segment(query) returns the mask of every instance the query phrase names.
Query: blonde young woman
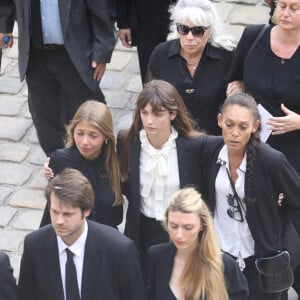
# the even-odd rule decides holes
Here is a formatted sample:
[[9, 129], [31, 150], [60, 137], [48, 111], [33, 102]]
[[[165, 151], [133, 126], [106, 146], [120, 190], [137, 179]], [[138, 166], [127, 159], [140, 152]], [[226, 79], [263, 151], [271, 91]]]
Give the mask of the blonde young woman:
[[149, 263], [149, 276], [148, 281], [149, 299], [154, 300], [158, 300], [162, 299], [167, 300], [219, 300], [238, 299], [243, 300], [247, 299], [248, 292], [246, 279], [245, 279], [234, 260], [228, 254], [222, 254], [218, 243], [211, 216], [207, 206], [202, 199], [200, 194], [193, 188], [185, 188], [173, 194], [166, 210], [165, 217], [165, 226], [170, 238], [171, 242], [154, 246], [150, 248], [148, 253]]
[[[94, 206], [88, 218], [101, 223], [115, 227], [122, 222], [123, 214], [122, 198], [120, 184], [120, 173], [115, 148], [115, 140], [112, 117], [110, 110], [106, 105], [97, 101], [90, 100], [85, 102], [79, 107], [72, 120], [68, 128], [68, 139], [66, 144], [66, 148], [57, 150], [50, 155], [49, 168], [46, 167], [45, 176], [49, 178], [68, 167], [80, 170], [89, 180], [93, 187], [95, 195]], [[48, 207], [46, 207], [40, 226], [50, 223]]]

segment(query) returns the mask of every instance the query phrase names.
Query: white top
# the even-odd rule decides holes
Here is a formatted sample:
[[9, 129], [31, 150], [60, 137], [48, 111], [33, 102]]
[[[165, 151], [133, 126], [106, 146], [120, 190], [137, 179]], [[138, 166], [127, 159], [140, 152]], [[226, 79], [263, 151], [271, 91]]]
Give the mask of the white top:
[[140, 184], [141, 206], [141, 213], [150, 218], [154, 218], [159, 221], [164, 220], [164, 214], [171, 196], [175, 192], [180, 188], [177, 151], [176, 144], [176, 139], [178, 135], [177, 131], [172, 127], [171, 133], [167, 141], [161, 149], [155, 149], [150, 143], [147, 137], [146, 131], [143, 128], [140, 132], [141, 149], [140, 160]]
[[236, 257], [241, 269], [244, 267], [244, 263], [243, 259], [254, 255], [254, 241], [245, 216], [246, 206], [242, 199], [245, 197], [244, 188], [246, 168], [246, 152], [241, 163], [237, 171], [238, 177], [235, 184], [235, 189], [241, 200], [243, 207], [241, 210], [244, 218], [243, 222], [238, 221], [228, 216], [227, 211], [230, 207], [227, 200], [227, 195], [234, 194], [226, 171], [229, 167], [228, 151], [226, 145], [224, 145], [219, 154], [218, 161], [221, 165], [215, 181], [216, 199], [216, 207], [214, 215], [214, 223], [221, 247], [223, 251], [227, 252]]
[[81, 295], [81, 291], [82, 277], [84, 257], [86, 240], [87, 239], [88, 227], [86, 220], [85, 219], [84, 230], [83, 232], [80, 236], [73, 244], [69, 246], [65, 244], [61, 237], [57, 236], [58, 248], [61, 276], [64, 292], [64, 296], [66, 300], [65, 274], [65, 266], [67, 259], [66, 247], [67, 248], [69, 248], [72, 253], [74, 253], [73, 259], [76, 269], [79, 292], [79, 295]]

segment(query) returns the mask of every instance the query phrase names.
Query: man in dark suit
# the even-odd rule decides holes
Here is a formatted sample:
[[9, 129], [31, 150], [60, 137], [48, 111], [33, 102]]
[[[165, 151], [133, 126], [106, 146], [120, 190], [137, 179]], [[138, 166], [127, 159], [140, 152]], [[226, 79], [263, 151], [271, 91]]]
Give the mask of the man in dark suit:
[[[93, 205], [94, 195], [92, 187], [88, 180], [77, 170], [67, 168], [53, 178], [49, 183], [46, 189], [46, 197], [49, 204], [52, 225], [47, 225], [36, 231], [26, 236], [24, 243], [24, 251], [22, 256], [18, 289], [20, 300], [80, 300], [96, 300], [101, 299], [108, 300], [142, 300], [146, 299], [144, 284], [139, 264], [138, 255], [134, 243], [115, 229], [86, 219]], [[70, 296], [69, 292], [77, 292]], [[73, 265], [72, 270], [69, 265]]]
[[0, 250], [0, 300], [16, 300], [17, 298], [17, 290], [16, 281], [13, 275], [13, 271], [10, 264], [8, 255]]
[[123, 45], [129, 48], [136, 45], [139, 59], [140, 71], [143, 84], [145, 81], [147, 67], [150, 56], [154, 48], [160, 43], [165, 41], [169, 32], [169, 12], [168, 12], [170, 4], [176, 2], [176, 0], [116, 0], [117, 18], [117, 23], [119, 30], [119, 37]]
[[[107, 0], [91, 0], [87, 1], [77, 0], [51, 1], [29, 0], [0, 0], [0, 47], [12, 47], [13, 43], [12, 30], [16, 18], [18, 23], [19, 67], [21, 81], [26, 77], [28, 87], [28, 95], [29, 107], [41, 146], [48, 157], [56, 149], [64, 147], [65, 124], [69, 122], [79, 105], [87, 99], [94, 99], [105, 102], [104, 96], [99, 87], [99, 83], [104, 73], [106, 65], [110, 60], [115, 41], [113, 26], [107, 6]], [[9, 44], [4, 44], [2, 40], [5, 35], [10, 37]]]

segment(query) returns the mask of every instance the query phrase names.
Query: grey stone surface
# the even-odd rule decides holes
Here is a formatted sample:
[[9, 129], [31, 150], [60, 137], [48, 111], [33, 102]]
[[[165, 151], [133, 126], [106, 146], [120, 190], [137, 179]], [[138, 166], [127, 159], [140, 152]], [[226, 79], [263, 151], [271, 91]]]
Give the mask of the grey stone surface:
[[17, 187], [21, 187], [29, 178], [31, 174], [32, 170], [33, 169], [28, 166], [21, 164], [6, 162], [0, 162], [0, 181], [1, 185], [3, 184], [12, 185]]
[[1, 235], [0, 244], [0, 249], [11, 252], [17, 252], [23, 242], [25, 235], [29, 232], [27, 232], [23, 230], [11, 230], [7, 229], [9, 230], [0, 230], [0, 237]]
[[22, 112], [26, 99], [21, 97], [15, 97], [4, 95], [4, 96], [0, 94], [0, 115], [7, 116], [14, 116], [18, 115]]
[[0, 120], [0, 138], [6, 139], [14, 141], [19, 141], [26, 133], [32, 124], [32, 122], [30, 119], [20, 118], [5, 117], [1, 117]]
[[0, 209], [0, 217], [1, 215], [0, 222], [0, 227], [4, 227], [8, 226], [8, 225], [14, 216], [17, 214], [18, 210], [9, 206], [1, 206]]
[[9, 204], [14, 207], [27, 208], [36, 209], [40, 209], [40, 210], [44, 209], [46, 202], [45, 198], [44, 197], [44, 192], [43, 190], [29, 189], [23, 189], [16, 192], [10, 201]]
[[18, 215], [15, 219], [15, 220], [11, 226], [14, 229], [22, 229], [26, 228], [28, 230], [35, 230], [39, 228], [40, 222], [42, 217], [43, 211], [39, 210], [29, 210], [27, 211], [22, 213]]
[[21, 144], [17, 143], [3, 143], [1, 144], [0, 145], [0, 161], [6, 161], [19, 162], [23, 161], [30, 151], [31, 147], [28, 145]]

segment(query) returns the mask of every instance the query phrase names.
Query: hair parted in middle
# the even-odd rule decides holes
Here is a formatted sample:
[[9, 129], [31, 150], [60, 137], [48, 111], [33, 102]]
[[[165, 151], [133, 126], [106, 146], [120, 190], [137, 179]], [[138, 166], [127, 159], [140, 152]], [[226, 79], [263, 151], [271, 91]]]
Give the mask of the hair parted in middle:
[[180, 190], [172, 195], [165, 213], [165, 219], [164, 224], [167, 231], [168, 229], [168, 217], [170, 212], [193, 213], [198, 214], [202, 228], [201, 236], [197, 246], [188, 259], [181, 276], [182, 289], [184, 290], [185, 299], [197, 300], [204, 295], [206, 300], [229, 300], [228, 296], [224, 276], [222, 255], [215, 231], [211, 214], [206, 204], [203, 200], [200, 193], [194, 187], [188, 187]]
[[171, 121], [171, 124], [180, 135], [187, 138], [196, 138], [204, 133], [196, 130], [197, 124], [190, 116], [184, 103], [179, 93], [173, 85], [163, 80], [152, 80], [145, 85], [141, 93], [139, 94], [133, 116], [133, 122], [129, 130], [125, 133], [121, 156], [121, 167], [122, 179], [127, 177], [128, 174], [129, 151], [130, 144], [133, 140], [138, 138], [140, 130], [143, 129], [143, 126], [140, 113], [143, 108], [148, 104], [150, 104], [154, 112], [158, 112], [165, 109], [171, 113], [175, 111], [177, 112], [175, 119]]
[[[116, 141], [114, 133], [113, 121], [111, 113], [108, 106], [98, 101], [93, 100], [89, 100], [82, 103], [77, 110], [67, 129], [68, 135], [66, 146], [68, 148], [75, 146], [74, 133], [77, 124], [82, 121], [85, 121], [91, 125], [96, 127], [106, 138], [106, 142], [102, 145], [101, 154], [104, 158], [106, 172], [113, 191], [115, 195], [115, 200], [114, 205], [122, 205], [123, 199], [121, 192], [120, 181], [120, 171], [117, 157], [116, 152]], [[99, 168], [99, 172], [101, 171]]]
[[251, 112], [254, 122], [259, 121], [259, 125], [255, 133], [252, 133], [246, 149], [247, 157], [247, 164], [245, 178], [245, 197], [243, 200], [246, 204], [250, 204], [255, 202], [255, 198], [253, 198], [251, 187], [252, 186], [253, 176], [254, 168], [255, 170], [256, 155], [260, 142], [261, 123], [261, 119], [257, 105], [255, 99], [250, 95], [246, 93], [236, 93], [226, 98], [221, 108], [220, 113], [222, 114], [229, 107], [233, 105], [237, 105], [243, 107], [247, 109]]
[[94, 202], [94, 192], [90, 182], [80, 171], [75, 169], [70, 168], [66, 168], [51, 179], [48, 183], [45, 190], [45, 195], [50, 208], [51, 206], [51, 194], [54, 193], [57, 198], [63, 203], [75, 207], [79, 207], [81, 210], [83, 212], [89, 209], [92, 209]]

